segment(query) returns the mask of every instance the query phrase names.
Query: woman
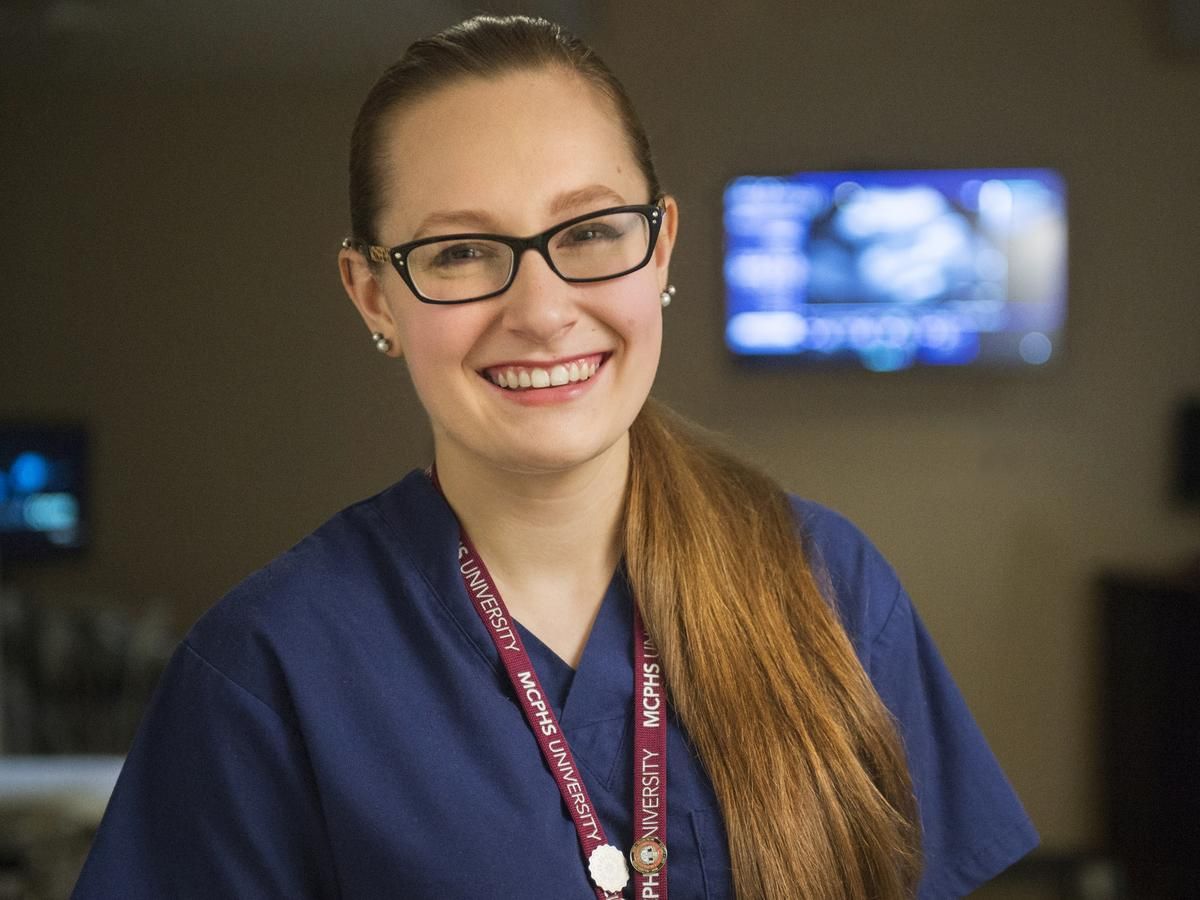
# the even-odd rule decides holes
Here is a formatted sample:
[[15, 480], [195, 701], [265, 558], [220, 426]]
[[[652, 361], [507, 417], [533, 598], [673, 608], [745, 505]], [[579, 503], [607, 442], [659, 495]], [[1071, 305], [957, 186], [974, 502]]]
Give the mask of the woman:
[[657, 366], [679, 208], [659, 187], [645, 135], [622, 88], [589, 48], [543, 20], [479, 17], [415, 45], [371, 90], [355, 126], [351, 163], [352, 230], [339, 257], [343, 282], [380, 352], [403, 359], [434, 430], [434, 466], [345, 511], [237, 589], [197, 624], [177, 654], [126, 765], [76, 892], [78, 897], [667, 897], [895, 898], [960, 896], [1023, 855], [1037, 840], [889, 567], [851, 525], [818, 505], [788, 499], [771, 481], [714, 448], [647, 398]]

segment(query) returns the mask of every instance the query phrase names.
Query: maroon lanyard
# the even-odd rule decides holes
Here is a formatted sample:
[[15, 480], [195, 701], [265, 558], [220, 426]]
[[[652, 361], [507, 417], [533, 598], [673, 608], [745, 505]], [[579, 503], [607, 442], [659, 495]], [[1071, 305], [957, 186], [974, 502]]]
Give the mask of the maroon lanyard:
[[[465, 531], [460, 526], [459, 567], [469, 596], [494, 643], [527, 720], [575, 826], [598, 900], [620, 897], [629, 877], [624, 856], [607, 839], [568, 743], [494, 581]], [[666, 844], [666, 752], [667, 698], [657, 649], [646, 633], [635, 603], [633, 618], [635, 708], [634, 767], [634, 842], [629, 857], [634, 869], [635, 897], [646, 900], [667, 899]]]
[[666, 762], [667, 697], [657, 649], [645, 631], [635, 602], [634, 607], [635, 732], [634, 747], [634, 839], [630, 853], [630, 861], [635, 870], [635, 897], [650, 900], [667, 899], [666, 842], [667, 801]]

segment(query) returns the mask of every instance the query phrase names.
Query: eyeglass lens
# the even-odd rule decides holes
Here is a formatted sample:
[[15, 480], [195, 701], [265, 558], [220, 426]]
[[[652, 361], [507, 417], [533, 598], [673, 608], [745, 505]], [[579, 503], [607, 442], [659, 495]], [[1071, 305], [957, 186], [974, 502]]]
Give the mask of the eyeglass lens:
[[[514, 252], [507, 244], [485, 239], [453, 239], [420, 245], [409, 252], [407, 259], [408, 273], [419, 293], [429, 300], [458, 301], [481, 297], [501, 291], [507, 284], [514, 268]], [[621, 275], [643, 263], [648, 251], [650, 230], [647, 218], [639, 212], [623, 212], [599, 216], [575, 223], [551, 236], [548, 245], [548, 253], [558, 274], [567, 279], [601, 279]]]

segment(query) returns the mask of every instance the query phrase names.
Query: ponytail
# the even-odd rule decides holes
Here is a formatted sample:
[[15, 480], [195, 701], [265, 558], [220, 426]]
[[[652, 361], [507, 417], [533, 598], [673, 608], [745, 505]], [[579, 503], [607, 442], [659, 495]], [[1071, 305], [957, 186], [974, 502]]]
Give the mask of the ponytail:
[[654, 401], [648, 401], [631, 428], [631, 473], [623, 536], [627, 572], [644, 620], [659, 649], [672, 703], [712, 782], [726, 823], [735, 885], [739, 897], [889, 900], [913, 897], [920, 871], [919, 826], [906, 760], [890, 714], [871, 685], [828, 598], [823, 596], [804, 554], [786, 496], [768, 477], [740, 463]]

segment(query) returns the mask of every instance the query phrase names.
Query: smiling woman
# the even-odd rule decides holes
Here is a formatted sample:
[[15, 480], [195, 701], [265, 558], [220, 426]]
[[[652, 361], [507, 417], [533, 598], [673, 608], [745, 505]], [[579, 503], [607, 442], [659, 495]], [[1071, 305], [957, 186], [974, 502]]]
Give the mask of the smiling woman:
[[351, 149], [351, 232], [338, 256], [342, 281], [380, 352], [402, 357], [435, 435], [433, 465], [343, 512], [231, 593], [196, 625], [175, 657], [129, 757], [76, 893], [76, 897], [610, 897], [927, 898], [963, 895], [1025, 853], [1037, 839], [891, 569], [855, 527], [828, 510], [789, 496], [649, 399], [659, 357], [679, 207], [659, 186], [645, 134], [618, 80], [581, 41], [542, 19], [478, 17], [418, 43], [374, 85], [358, 116]]
[[[387, 335], [397, 356], [402, 354], [433, 428], [440, 470], [453, 500], [459, 466], [481, 462], [510, 471], [564, 470], [580, 464], [614, 466], [629, 451], [623, 437], [643, 404], [657, 369], [661, 339], [661, 304], [678, 217], [676, 204], [647, 179], [612, 101], [562, 61], [462, 75], [449, 83], [385, 103], [369, 97], [354, 147], [371, 147], [372, 169], [354, 160], [352, 193], [374, 197], [375, 218], [353, 215], [356, 239], [341, 255], [343, 281], [371, 331]], [[586, 381], [569, 379], [570, 363], [597, 357], [597, 370]], [[515, 390], [495, 391], [491, 372], [516, 375]], [[378, 236], [392, 248], [374, 256], [358, 251], [380, 246]], [[372, 119], [373, 99], [386, 111]], [[376, 91], [397, 83], [394, 73]], [[374, 260], [384, 254], [392, 267]]]

